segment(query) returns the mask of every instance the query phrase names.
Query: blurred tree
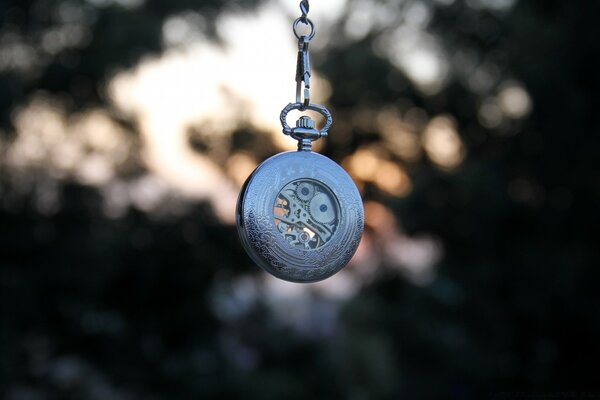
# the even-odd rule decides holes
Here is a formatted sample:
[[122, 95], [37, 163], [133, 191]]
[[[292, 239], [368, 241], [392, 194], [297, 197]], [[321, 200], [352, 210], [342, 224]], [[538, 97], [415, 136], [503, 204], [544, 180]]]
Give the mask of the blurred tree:
[[[590, 241], [598, 224], [598, 151], [597, 122], [594, 111], [598, 76], [593, 70], [596, 63], [587, 56], [598, 49], [589, 39], [598, 32], [593, 20], [600, 10], [593, 4], [530, 1], [518, 3], [510, 12], [487, 11], [470, 6], [478, 2], [455, 2], [448, 7], [436, 7], [430, 30], [443, 39], [444, 47], [458, 64], [465, 55], [473, 58], [473, 68], [463, 67], [450, 74], [446, 89], [428, 97], [401, 86], [403, 95], [409, 94], [413, 103], [432, 115], [449, 112], [455, 117], [468, 152], [464, 163], [451, 174], [434, 168], [425, 160], [409, 168], [416, 188], [407, 199], [386, 199], [410, 233], [429, 232], [440, 237], [447, 251], [432, 285], [420, 289], [391, 277], [382, 278], [346, 306], [345, 327], [348, 332], [365, 332], [345, 345], [344, 352], [355, 353], [360, 344], [378, 340], [384, 354], [392, 354], [397, 364], [403, 367], [396, 393], [422, 398], [481, 398], [482, 393], [517, 389], [531, 391], [597, 388], [593, 363], [600, 354], [594, 338], [598, 336], [598, 322], [594, 310], [598, 305], [598, 295], [591, 285], [598, 279], [598, 251]], [[375, 93], [368, 98], [370, 108], [383, 108], [399, 95], [396, 88], [380, 79], [394, 68], [375, 55], [361, 58], [369, 62], [356, 63], [355, 52], [371, 53], [376, 34], [358, 43], [336, 49], [323, 66], [334, 87], [333, 102], [348, 109], [348, 115], [360, 107], [367, 89]], [[523, 81], [533, 100], [533, 112], [524, 122], [509, 118], [492, 126], [486, 119], [486, 105], [493, 92], [499, 93], [496, 98], [512, 94], [508, 107], [520, 103], [519, 95], [505, 88], [507, 80]], [[474, 84], [479, 72], [492, 63], [493, 83], [487, 90]], [[364, 393], [374, 393], [381, 383], [353, 380]], [[351, 376], [364, 375], [362, 363], [369, 363], [370, 351], [355, 363]], [[358, 146], [376, 132], [355, 130], [354, 142]], [[340, 68], [336, 59], [344, 59], [349, 68]], [[375, 362], [366, 369], [377, 370]]]

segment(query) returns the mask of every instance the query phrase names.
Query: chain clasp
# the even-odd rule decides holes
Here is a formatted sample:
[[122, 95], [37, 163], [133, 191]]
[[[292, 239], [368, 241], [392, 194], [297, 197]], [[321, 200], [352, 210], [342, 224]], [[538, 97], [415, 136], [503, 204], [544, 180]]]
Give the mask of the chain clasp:
[[298, 53], [296, 77], [296, 103], [302, 104], [302, 112], [306, 109], [310, 103], [310, 78], [311, 76], [310, 59], [308, 48], [309, 42], [310, 39], [306, 36], [302, 36], [299, 40], [298, 48], [299, 47]]

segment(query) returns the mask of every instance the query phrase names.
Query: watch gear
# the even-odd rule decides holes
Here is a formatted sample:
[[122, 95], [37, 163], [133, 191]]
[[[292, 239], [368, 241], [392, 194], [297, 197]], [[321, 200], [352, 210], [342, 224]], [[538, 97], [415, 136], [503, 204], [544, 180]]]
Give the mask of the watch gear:
[[300, 200], [307, 201], [311, 199], [314, 195], [315, 191], [315, 189], [313, 185], [307, 182], [303, 182], [299, 184], [298, 185], [296, 189], [296, 195]]
[[336, 216], [335, 209], [333, 204], [331, 200], [327, 195], [323, 193], [319, 193], [313, 197], [309, 205], [309, 211], [312, 218], [317, 222], [323, 224], [328, 224], [333, 222]]

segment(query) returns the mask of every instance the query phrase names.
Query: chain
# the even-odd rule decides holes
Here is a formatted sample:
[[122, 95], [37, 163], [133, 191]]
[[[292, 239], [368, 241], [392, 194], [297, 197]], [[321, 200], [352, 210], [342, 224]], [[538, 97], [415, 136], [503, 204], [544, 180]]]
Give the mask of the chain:
[[[309, 6], [309, 0], [302, 0], [300, 3], [300, 8], [302, 15], [293, 22], [293, 30], [294, 34], [298, 40], [298, 53], [296, 75], [296, 103], [290, 103], [281, 111], [280, 118], [284, 134], [290, 136], [298, 141], [298, 151], [310, 151], [312, 142], [328, 135], [328, 131], [334, 121], [328, 109], [324, 106], [317, 104], [310, 103], [310, 84], [311, 72], [309, 51], [308, 49], [310, 40], [314, 37], [316, 30], [313, 22], [308, 18]], [[287, 122], [287, 114], [293, 110], [298, 110], [302, 112], [308, 110], [314, 111], [320, 113], [325, 119], [325, 125], [320, 129], [315, 128], [315, 122], [308, 116], [301, 116], [297, 122], [295, 128], [291, 128]], [[302, 24], [309, 28], [309, 33], [301, 35], [298, 31], [299, 24]]]
[[308, 0], [302, 0], [300, 4], [300, 9], [302, 13], [302, 18], [304, 22], [306, 22], [307, 16], [308, 13], [310, 8]]
[[[294, 33], [298, 40], [298, 52], [296, 76], [296, 103], [301, 104], [301, 111], [307, 109], [310, 103], [310, 82], [311, 72], [309, 52], [308, 48], [310, 40], [315, 36], [315, 27], [313, 22], [308, 18], [309, 4], [309, 0], [302, 0], [300, 3], [300, 8], [302, 15], [294, 21], [293, 28]], [[299, 23], [307, 26], [311, 29], [307, 35], [299, 35], [298, 30]]]

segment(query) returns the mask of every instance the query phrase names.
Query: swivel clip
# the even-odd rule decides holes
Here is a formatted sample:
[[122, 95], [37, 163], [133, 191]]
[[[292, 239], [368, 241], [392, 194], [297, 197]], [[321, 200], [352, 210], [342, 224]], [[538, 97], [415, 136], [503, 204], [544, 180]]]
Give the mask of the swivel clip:
[[308, 108], [310, 101], [310, 82], [311, 72], [309, 51], [308, 48], [310, 39], [309, 36], [300, 36], [298, 44], [298, 52], [296, 76], [296, 103], [302, 104], [301, 110], [303, 111]]

